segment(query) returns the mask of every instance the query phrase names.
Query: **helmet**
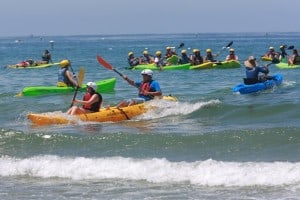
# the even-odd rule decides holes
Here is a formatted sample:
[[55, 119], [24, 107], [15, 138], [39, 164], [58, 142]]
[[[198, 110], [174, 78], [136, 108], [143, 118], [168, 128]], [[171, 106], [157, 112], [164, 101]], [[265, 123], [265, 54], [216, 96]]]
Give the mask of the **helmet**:
[[145, 50], [144, 52], [143, 50], [143, 54], [148, 54], [148, 51]]
[[187, 53], [187, 52], [185, 49], [180, 52], [183, 54]]
[[161, 51], [156, 51], [156, 55], [161, 55]]
[[209, 52], [211, 52], [211, 49], [206, 49], [207, 54]]
[[236, 51], [232, 48], [228, 51], [232, 52]]
[[170, 47], [166, 47], [166, 50], [170, 50], [172, 48]]
[[90, 87], [95, 91], [97, 91], [97, 86], [95, 82], [89, 82], [86, 84], [89, 88]]
[[274, 50], [274, 47], [269, 47], [269, 50]]
[[134, 53], [133, 52], [129, 52], [128, 55], [129, 56], [133, 55]]
[[193, 49], [193, 53], [200, 52], [200, 50], [198, 49]]
[[152, 77], [153, 75], [153, 71], [149, 69], [146, 69], [142, 71], [141, 74], [143, 75], [147, 75]]
[[61, 68], [62, 67], [66, 67], [70, 65], [70, 61], [66, 59], [64, 61], [63, 59], [60, 63]]

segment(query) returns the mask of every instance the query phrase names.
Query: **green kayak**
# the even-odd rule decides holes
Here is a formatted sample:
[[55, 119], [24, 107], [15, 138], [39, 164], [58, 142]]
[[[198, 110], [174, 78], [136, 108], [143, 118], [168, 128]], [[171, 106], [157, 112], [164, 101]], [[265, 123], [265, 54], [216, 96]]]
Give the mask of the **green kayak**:
[[[58, 94], [65, 94], [74, 92], [76, 88], [72, 87], [67, 87], [47, 86], [28, 86], [30, 87], [26, 87], [18, 94], [15, 96], [37, 96], [41, 95]], [[116, 83], [116, 78], [109, 78], [111, 79], [107, 79], [95, 82], [97, 83], [98, 89], [97, 91], [100, 93], [111, 92], [113, 91]], [[86, 91], [86, 84], [83, 84], [79, 91]]]
[[275, 65], [275, 66], [280, 69], [293, 69], [300, 68], [300, 65], [290, 65], [287, 63], [281, 62]]
[[53, 66], [59, 65], [59, 62], [55, 62], [57, 63], [42, 64], [40, 64], [32, 66], [26, 66], [26, 67], [15, 65], [7, 65], [6, 67], [10, 68], [19, 69], [38, 69], [45, 68]]
[[215, 63], [213, 64], [213, 68], [222, 69], [233, 68], [237, 68], [241, 67], [241, 65], [239, 61], [233, 60], [229, 60], [231, 61], [224, 61], [219, 63]]

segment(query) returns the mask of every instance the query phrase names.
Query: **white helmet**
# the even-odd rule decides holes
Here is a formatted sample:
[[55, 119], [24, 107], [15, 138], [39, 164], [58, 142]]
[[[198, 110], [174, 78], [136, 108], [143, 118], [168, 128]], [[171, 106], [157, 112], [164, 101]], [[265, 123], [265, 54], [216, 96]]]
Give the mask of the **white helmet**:
[[96, 83], [92, 82], [88, 82], [86, 85], [92, 88], [93, 88], [94, 91], [97, 91], [97, 87]]
[[153, 75], [153, 71], [149, 69], [146, 69], [142, 71], [141, 74], [143, 75], [147, 75], [152, 77]]

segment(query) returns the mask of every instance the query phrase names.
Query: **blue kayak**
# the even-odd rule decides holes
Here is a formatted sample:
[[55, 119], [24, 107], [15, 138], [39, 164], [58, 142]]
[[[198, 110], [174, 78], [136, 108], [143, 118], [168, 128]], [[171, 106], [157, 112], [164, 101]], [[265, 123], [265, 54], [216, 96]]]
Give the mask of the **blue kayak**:
[[271, 77], [270, 75], [271, 79], [264, 82], [257, 83], [253, 84], [247, 85], [243, 83], [237, 85], [233, 87], [232, 91], [236, 93], [238, 92], [241, 94], [246, 94], [253, 93], [265, 90], [270, 89], [281, 84], [283, 79], [283, 76], [280, 74], [276, 74], [272, 76]]

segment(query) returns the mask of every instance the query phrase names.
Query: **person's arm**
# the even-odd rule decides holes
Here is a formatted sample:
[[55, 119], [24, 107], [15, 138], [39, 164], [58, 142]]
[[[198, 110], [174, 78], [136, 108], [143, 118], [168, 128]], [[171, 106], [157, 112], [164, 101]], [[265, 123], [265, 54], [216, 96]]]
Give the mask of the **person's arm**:
[[123, 77], [123, 79], [127, 81], [130, 85], [135, 86], [135, 85], [134, 81], [130, 79], [125, 75], [121, 76]]
[[72, 75], [70, 71], [68, 69], [66, 72], [66, 75], [71, 83], [75, 86], [78, 87], [78, 85], [76, 81], [74, 80]]

